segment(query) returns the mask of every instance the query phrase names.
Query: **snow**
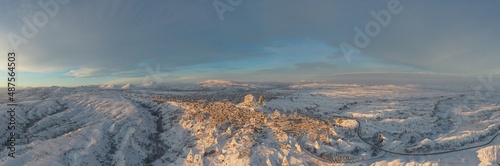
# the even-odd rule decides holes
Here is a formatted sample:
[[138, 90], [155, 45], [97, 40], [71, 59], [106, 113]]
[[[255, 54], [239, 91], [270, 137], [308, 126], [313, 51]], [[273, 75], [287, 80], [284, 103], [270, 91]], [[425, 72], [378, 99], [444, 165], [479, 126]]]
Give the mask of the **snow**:
[[240, 84], [234, 81], [222, 80], [205, 80], [207, 81], [200, 82], [197, 84], [204, 86], [204, 87], [221, 86], [231, 86], [238, 85]]
[[482, 166], [487, 166], [492, 165], [499, 164], [500, 154], [500, 145], [496, 145], [492, 146], [489, 146], [481, 149], [477, 151], [477, 157], [478, 157], [480, 161], [479, 165]]
[[109, 84], [105, 85], [100, 85], [99, 88], [104, 89], [113, 89], [117, 88], [117, 86], [113, 84]]
[[121, 89], [133, 89], [134, 87], [134, 85], [130, 84], [126, 84], [122, 86]]
[[[315, 83], [283, 85], [279, 84], [253, 84], [219, 80], [208, 80], [195, 85], [157, 85], [145, 86], [128, 84], [124, 85], [104, 85], [69, 88], [61, 87], [33, 88], [18, 91], [17, 131], [20, 135], [16, 147], [16, 158], [8, 158], [5, 144], [1, 144], [0, 165], [287, 165], [331, 165], [338, 162], [357, 165], [493, 165], [500, 163], [500, 97], [498, 92], [486, 98], [478, 98], [476, 91], [466, 88], [432, 87], [412, 85], [364, 85]], [[255, 98], [263, 95], [264, 104], [255, 104]], [[0, 109], [7, 110], [6, 100], [0, 101]], [[0, 141], [5, 142], [8, 135], [0, 135]], [[0, 121], [6, 122], [8, 116], [0, 116]], [[1, 123], [0, 128], [7, 128], [7, 123]], [[421, 156], [417, 154], [434, 154]]]

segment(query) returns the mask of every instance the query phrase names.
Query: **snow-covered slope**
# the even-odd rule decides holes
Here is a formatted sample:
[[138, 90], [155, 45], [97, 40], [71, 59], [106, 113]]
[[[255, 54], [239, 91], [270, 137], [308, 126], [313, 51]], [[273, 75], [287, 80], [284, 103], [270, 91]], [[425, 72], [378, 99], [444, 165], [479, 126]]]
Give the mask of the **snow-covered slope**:
[[115, 89], [118, 87], [116, 85], [112, 84], [109, 84], [105, 85], [100, 85], [99, 88], [104, 89]]
[[[335, 163], [362, 165], [492, 165], [500, 163], [500, 110], [500, 97], [498, 92], [491, 92], [487, 98], [477, 97], [478, 92], [468, 88], [446, 89], [427, 88], [413, 85], [381, 85], [377, 86], [336, 84], [300, 84], [263, 89], [255, 88], [242, 90], [237, 88], [215, 89], [165, 88], [130, 86], [119, 88], [113, 86], [66, 88], [61, 87], [33, 88], [21, 91], [17, 94], [16, 131], [20, 136], [16, 141], [16, 158], [9, 157], [5, 144], [1, 144], [0, 165], [287, 165], [331, 165]], [[265, 102], [258, 104], [240, 104], [247, 93], [262, 96]], [[0, 128], [7, 129], [8, 116], [2, 114]], [[3, 99], [0, 103], [0, 110], [8, 110], [7, 102]], [[1, 134], [0, 141], [5, 142], [8, 138], [8, 134]]]
[[207, 81], [199, 82], [198, 84], [203, 86], [205, 87], [222, 86], [233, 86], [238, 85], [240, 84], [234, 81], [222, 80], [205, 80]]
[[208, 80], [201, 82], [200, 82], [196, 84], [204, 88], [208, 88], [212, 90], [221, 89], [227, 90], [232, 89], [252, 89], [257, 88], [257, 86], [252, 84], [242, 83], [237, 82], [233, 81], [223, 80]]
[[131, 89], [135, 88], [135, 86], [131, 84], [126, 84], [122, 86], [121, 89]]

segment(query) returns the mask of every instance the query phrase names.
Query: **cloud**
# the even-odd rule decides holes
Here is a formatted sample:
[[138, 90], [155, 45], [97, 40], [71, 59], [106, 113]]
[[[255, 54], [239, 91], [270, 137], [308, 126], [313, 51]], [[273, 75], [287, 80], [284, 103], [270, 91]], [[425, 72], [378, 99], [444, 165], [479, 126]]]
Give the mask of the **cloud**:
[[[213, 12], [211, 3], [205, 2], [188, 3], [183, 1], [154, 3], [131, 1], [89, 1], [83, 2], [73, 1], [69, 4], [61, 7], [59, 14], [52, 18], [47, 26], [40, 29], [38, 35], [21, 47], [21, 51], [24, 56], [24, 70], [29, 71], [55, 71], [84, 66], [106, 69], [101, 71], [109, 75], [114, 71], [131, 70], [145, 59], [152, 59], [156, 63], [160, 63], [165, 66], [176, 67], [230, 59], [240, 59], [246, 56], [259, 56], [258, 51], [250, 51], [240, 50], [222, 43], [231, 43], [223, 40], [221, 44], [216, 43], [218, 36], [225, 37], [215, 32], [207, 31], [198, 27], [204, 24], [209, 25], [207, 20], [212, 20], [212, 24], [221, 23], [204, 15]], [[20, 27], [13, 27], [11, 32], [20, 33]], [[232, 44], [239, 44], [236, 39]], [[31, 9], [36, 11], [41, 9]], [[91, 74], [96, 72], [86, 73]]]
[[401, 15], [394, 17], [392, 21], [388, 27], [383, 29], [380, 35], [373, 39], [369, 46], [363, 50], [365, 54], [386, 60], [391, 62], [410, 66], [435, 72], [463, 74], [474, 74], [494, 72], [500, 69], [496, 62], [500, 61], [500, 55], [498, 57], [500, 41], [500, 24], [494, 16], [499, 14], [498, 10], [493, 6], [500, 5], [498, 1], [478, 2], [461, 1], [456, 3], [434, 2], [422, 2], [418, 1], [407, 5]]
[[338, 69], [337, 66], [329, 63], [319, 62], [304, 62], [302, 63], [297, 63], [290, 67], [288, 66], [272, 67], [260, 69], [255, 69], [251, 71], [240, 72], [234, 73], [214, 74], [214, 78], [224, 78], [233, 80], [246, 81], [286, 81], [308, 79], [317, 78], [322, 75], [331, 75], [333, 71]]
[[[58, 15], [50, 19], [46, 27], [40, 28], [39, 33], [21, 48], [22, 70], [37, 72], [69, 71], [69, 75], [76, 77], [132, 77], [144, 75], [140, 66], [148, 59], [151, 66], [158, 64], [170, 70], [220, 62], [249, 61], [266, 57], [277, 58], [268, 61], [287, 61], [287, 56], [271, 56], [276, 53], [267, 48], [285, 46], [282, 41], [304, 41], [311, 40], [329, 44], [333, 48], [338, 48], [340, 42], [352, 42], [354, 35], [353, 26], [363, 26], [374, 19], [370, 14], [371, 10], [377, 11], [386, 8], [387, 2], [367, 2], [318, 0], [314, 3], [308, 3], [300, 0], [278, 1], [245, 1], [230, 12], [225, 12], [225, 21], [220, 21], [212, 5], [212, 1], [187, 1], [177, 0], [156, 2], [124, 0], [101, 1], [91, 0], [87, 1], [71, 1], [68, 5], [62, 6]], [[405, 10], [399, 15], [393, 16], [390, 24], [382, 29], [380, 35], [373, 39], [369, 46], [362, 50], [362, 56], [370, 56], [388, 65], [399, 66], [434, 72], [471, 74], [500, 71], [496, 62], [500, 61], [499, 51], [500, 25], [496, 17], [500, 12], [495, 8], [499, 2], [478, 2], [466, 1], [450, 3], [428, 1], [408, 2], [402, 1]], [[317, 56], [308, 55], [304, 48], [303, 62], [290, 63], [286, 66], [260, 66], [256, 70], [292, 76], [297, 73], [320, 75], [327, 72], [371, 70], [369, 62], [354, 61], [339, 68], [338, 62], [343, 59], [341, 54], [332, 52], [329, 57], [332, 62], [318, 62]], [[11, 22], [13, 24], [1, 24], [2, 36], [9, 32], [20, 33], [21, 19], [13, 19], [27, 16], [41, 9], [34, 0], [21, 2], [1, 2], [8, 17], [0, 17], [2, 23]], [[223, 68], [240, 68], [240, 66], [230, 65]], [[13, 9], [21, 6], [20, 12]]]
[[304, 70], [321, 70], [319, 69], [327, 70], [336, 68], [336, 66], [332, 64], [321, 62], [308, 62], [306, 63], [300, 63], [296, 64], [297, 68], [297, 69]]
[[[227, 14], [225, 21], [221, 23], [210, 1], [165, 1], [156, 3], [133, 1], [91, 1], [72, 1], [68, 5], [62, 6], [58, 15], [50, 19], [46, 27], [40, 28], [38, 35], [20, 48], [25, 57], [25, 71], [42, 71], [49, 72], [84, 66], [107, 69], [103, 71], [130, 70], [144, 59], [152, 59], [156, 62], [172, 68], [228, 60], [238, 60], [262, 56], [268, 53], [262, 49], [267, 47], [270, 41], [283, 38], [300, 38], [326, 36], [331, 36], [336, 26], [324, 20], [340, 20], [346, 18], [334, 15], [338, 10], [331, 10], [330, 6], [345, 11], [343, 5], [336, 7], [336, 3], [325, 1], [321, 4], [310, 3], [304, 4], [299, 1], [290, 1], [285, 4], [276, 2], [252, 1], [246, 2], [233, 12]], [[26, 15], [42, 9], [35, 2], [25, 1], [26, 6], [33, 6], [25, 9], [30, 11]], [[14, 26], [10, 28], [12, 32], [20, 33], [20, 26]], [[298, 6], [304, 10], [295, 11]], [[310, 12], [314, 9], [321, 9], [316, 12]], [[339, 19], [329, 19], [333, 16]]]
[[325, 78], [329, 81], [332, 81], [338, 83], [347, 83], [370, 84], [416, 84], [427, 85], [432, 84], [452, 86], [458, 85], [465, 86], [477, 85], [478, 81], [476, 78], [457, 74], [444, 74], [440, 73], [418, 72], [359, 72], [357, 73], [340, 73], [331, 75]]
[[102, 69], [86, 68], [81, 68], [79, 69], [71, 70], [67, 73], [70, 75], [77, 78], [83, 78], [94, 77], [98, 77], [105, 76], [107, 71]]

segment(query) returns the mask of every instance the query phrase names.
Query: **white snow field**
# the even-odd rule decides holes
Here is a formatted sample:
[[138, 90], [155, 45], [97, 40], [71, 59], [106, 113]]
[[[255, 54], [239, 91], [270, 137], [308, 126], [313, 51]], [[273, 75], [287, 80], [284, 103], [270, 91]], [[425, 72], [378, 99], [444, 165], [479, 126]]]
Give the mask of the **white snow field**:
[[[494, 91], [487, 93], [470, 88], [409, 85], [378, 85], [279, 83], [241, 83], [218, 80], [212, 80], [193, 85], [158, 85], [154, 86], [132, 85], [105, 85], [70, 88], [58, 87], [23, 89], [17, 93], [16, 130], [17, 135], [15, 158], [9, 157], [6, 143], [1, 144], [0, 165], [12, 166], [17, 165], [156, 165], [226, 165], [230, 166], [243, 165], [381, 165], [471, 165], [500, 166], [500, 94]], [[1, 104], [0, 129], [7, 131], [8, 120], [6, 96], [2, 96]], [[5, 143], [10, 135], [1, 134], [0, 140]]]

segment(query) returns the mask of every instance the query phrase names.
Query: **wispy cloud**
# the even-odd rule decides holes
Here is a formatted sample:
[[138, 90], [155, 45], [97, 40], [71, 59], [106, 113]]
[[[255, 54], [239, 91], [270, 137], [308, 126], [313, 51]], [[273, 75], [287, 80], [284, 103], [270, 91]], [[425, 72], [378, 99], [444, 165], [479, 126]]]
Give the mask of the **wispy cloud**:
[[[392, 18], [392, 22], [355, 58], [349, 65], [338, 52], [339, 42], [352, 40], [354, 26], [362, 26], [374, 17], [369, 12], [386, 8], [386, 2], [322, 1], [311, 3], [298, 0], [282, 1], [271, 1], [257, 0], [244, 2], [221, 22], [210, 1], [185, 1], [179, 0], [155, 2], [124, 0], [101, 1], [96, 0], [74, 1], [60, 8], [60, 14], [51, 19], [47, 26], [40, 30], [37, 36], [21, 47], [20, 54], [20, 70], [45, 73], [59, 73], [66, 70], [66, 75], [78, 78], [117, 77], [140, 77], [146, 65], [159, 65], [178, 78], [240, 76], [246, 75], [265, 80], [278, 77], [290, 77], [299, 74], [310, 76], [319, 76], [327, 73], [377, 71], [427, 72], [469, 74], [500, 72], [499, 66], [500, 24], [496, 18], [500, 13], [495, 7], [500, 3], [496, 1], [482, 2], [465, 1], [449, 3], [444, 2], [420, 1], [406, 5], [403, 13]], [[36, 1], [6, 1], [0, 3], [2, 14], [0, 21], [1, 48], [7, 47], [6, 34], [10, 32], [19, 33], [23, 18], [31, 15], [41, 9]], [[266, 76], [253, 75], [253, 73], [267, 71]], [[200, 71], [206, 71], [201, 77]]]

